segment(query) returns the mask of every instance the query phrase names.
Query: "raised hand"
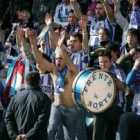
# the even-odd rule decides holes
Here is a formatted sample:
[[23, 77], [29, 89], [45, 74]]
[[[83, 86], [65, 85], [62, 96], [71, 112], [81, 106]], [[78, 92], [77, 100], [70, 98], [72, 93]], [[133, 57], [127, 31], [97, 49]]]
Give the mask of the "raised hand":
[[79, 24], [82, 29], [86, 29], [87, 27], [87, 23], [88, 21], [87, 16], [82, 16], [79, 22]]
[[132, 6], [136, 5], [137, 0], [129, 0], [129, 2]]
[[140, 57], [135, 60], [134, 68], [138, 69], [140, 66]]
[[132, 57], [134, 55], [136, 51], [135, 48], [132, 48], [129, 52]]
[[107, 3], [107, 0], [99, 0], [100, 2], [104, 4]]
[[118, 0], [112, 0], [112, 2], [114, 5], [118, 5]]
[[66, 31], [64, 29], [61, 33], [61, 34], [58, 41], [58, 46], [61, 47], [62, 47], [66, 36]]
[[45, 16], [44, 20], [45, 20], [46, 25], [48, 25], [52, 24], [52, 16], [51, 15], [47, 13]]
[[70, 0], [70, 2], [73, 6], [74, 5], [77, 3], [77, 0]]

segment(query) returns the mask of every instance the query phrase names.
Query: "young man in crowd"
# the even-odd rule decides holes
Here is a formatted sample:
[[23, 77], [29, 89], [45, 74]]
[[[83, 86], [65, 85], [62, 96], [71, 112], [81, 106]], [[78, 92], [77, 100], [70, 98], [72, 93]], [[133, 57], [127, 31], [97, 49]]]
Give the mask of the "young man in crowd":
[[53, 64], [44, 59], [41, 54], [37, 47], [36, 43], [36, 37], [33, 31], [33, 34], [31, 38], [30, 39], [33, 51], [37, 60], [46, 70], [50, 72], [53, 80], [54, 86], [54, 102], [52, 105], [51, 114], [49, 123], [48, 132], [49, 140], [55, 140], [55, 136], [58, 129], [57, 128], [61, 123], [64, 127], [64, 137], [66, 140], [71, 139], [69, 140], [74, 140], [75, 138], [76, 126], [79, 114], [79, 110], [77, 108], [74, 104], [74, 102], [72, 98], [72, 89], [71, 91], [73, 81], [77, 74], [78, 74], [78, 70], [71, 60], [69, 56], [63, 47], [63, 43], [65, 36], [66, 35], [62, 35], [62, 38], [59, 39], [59, 47], [57, 50], [55, 58], [55, 64]]

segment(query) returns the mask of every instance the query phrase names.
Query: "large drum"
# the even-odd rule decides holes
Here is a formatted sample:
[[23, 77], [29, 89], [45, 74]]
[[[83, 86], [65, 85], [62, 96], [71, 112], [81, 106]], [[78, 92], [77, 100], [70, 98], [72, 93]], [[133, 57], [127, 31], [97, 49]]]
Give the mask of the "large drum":
[[83, 107], [86, 109], [95, 113], [98, 113], [103, 112], [110, 107], [114, 100], [115, 96], [116, 87], [114, 83], [115, 83], [112, 76], [108, 73], [101, 70], [87, 69], [89, 70], [82, 71], [77, 75], [74, 81], [73, 86], [73, 97], [75, 104], [79, 106], [79, 107]]

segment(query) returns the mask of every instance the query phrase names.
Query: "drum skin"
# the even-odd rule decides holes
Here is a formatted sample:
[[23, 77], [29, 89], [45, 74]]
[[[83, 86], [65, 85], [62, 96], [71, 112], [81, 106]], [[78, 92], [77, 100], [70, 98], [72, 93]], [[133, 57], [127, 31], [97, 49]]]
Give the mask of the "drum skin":
[[116, 85], [113, 83], [115, 83], [113, 77], [108, 73], [101, 70], [87, 69], [89, 70], [82, 71], [77, 75], [74, 81], [73, 86], [73, 97], [75, 104], [79, 106], [79, 107], [83, 107], [88, 110], [92, 112], [97, 113], [103, 112], [110, 107], [113, 102], [115, 98]]

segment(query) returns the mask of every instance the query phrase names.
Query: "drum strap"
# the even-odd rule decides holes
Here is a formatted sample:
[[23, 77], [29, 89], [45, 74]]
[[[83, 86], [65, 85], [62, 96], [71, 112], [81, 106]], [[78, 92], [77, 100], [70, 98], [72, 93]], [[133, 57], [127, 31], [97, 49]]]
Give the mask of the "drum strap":
[[57, 70], [57, 76], [56, 83], [55, 92], [53, 92], [59, 94], [62, 93], [64, 90], [64, 78], [67, 72], [68, 68], [66, 65], [65, 68], [62, 70], [61, 71]]

